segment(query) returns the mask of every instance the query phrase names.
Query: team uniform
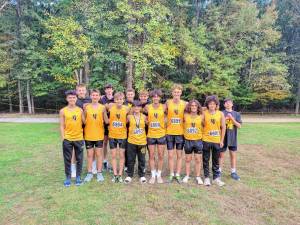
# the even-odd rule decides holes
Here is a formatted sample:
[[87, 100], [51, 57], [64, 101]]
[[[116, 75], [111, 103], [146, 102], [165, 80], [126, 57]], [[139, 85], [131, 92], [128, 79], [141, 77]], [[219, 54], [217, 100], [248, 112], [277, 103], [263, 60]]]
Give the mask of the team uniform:
[[[112, 97], [111, 99], [107, 98], [107, 96], [105, 95], [101, 98], [100, 102], [102, 105], [111, 104], [109, 103], [114, 103], [114, 98]], [[107, 136], [109, 132], [108, 127], [109, 126], [105, 124], [104, 127], [104, 135]], [[109, 116], [109, 111], [108, 113], [108, 118]]]
[[202, 152], [203, 147], [202, 138], [202, 117], [199, 115], [195, 115], [197, 116], [193, 118], [190, 114], [186, 114], [185, 116], [184, 127], [184, 132], [185, 144], [184, 146], [185, 154], [190, 154], [194, 153], [197, 154], [201, 154]]
[[167, 143], [167, 149], [172, 151], [175, 147], [178, 150], [182, 150], [184, 145], [184, 137], [183, 135], [184, 131], [184, 127], [183, 122], [185, 106], [185, 103], [182, 99], [178, 104], [172, 103], [174, 102], [170, 99], [167, 103], [168, 108], [167, 121], [168, 119], [166, 135]]
[[241, 116], [240, 113], [239, 113], [235, 111], [227, 112], [229, 111], [225, 110], [223, 112], [226, 119], [226, 130], [224, 140], [224, 145], [221, 151], [224, 152], [228, 149], [227, 148], [231, 151], [236, 151], [237, 149], [237, 128], [234, 124], [232, 120], [228, 118], [226, 118], [228, 114], [231, 114], [238, 123], [242, 124]]
[[82, 121], [82, 111], [79, 107], [75, 107], [72, 111], [67, 108], [69, 107], [64, 107], [63, 110], [65, 129], [64, 129], [63, 152], [64, 161], [65, 167], [65, 173], [67, 178], [71, 178], [71, 162], [73, 149], [74, 147], [76, 162], [76, 177], [80, 177], [82, 171], [83, 157], [83, 151], [84, 147]]
[[209, 177], [209, 168], [210, 152], [212, 152], [212, 163], [213, 179], [220, 177], [219, 164], [220, 147], [221, 135], [221, 128], [222, 112], [217, 110], [214, 114], [210, 114], [207, 109], [205, 112], [203, 132], [203, 166], [205, 179]]
[[127, 173], [129, 177], [133, 177], [134, 172], [134, 168], [136, 157], [137, 155], [138, 159], [138, 174], [141, 178], [145, 176], [145, 158], [147, 139], [146, 141], [145, 121], [144, 116], [140, 113], [140, 118], [138, 122], [134, 116], [135, 115], [129, 115], [129, 125], [128, 140], [127, 149], [126, 154], [127, 152], [127, 158], [128, 162], [127, 163], [128, 167], [127, 169]]
[[86, 106], [86, 123], [84, 129], [84, 134], [85, 144], [87, 149], [100, 148], [104, 147], [103, 146], [104, 134], [104, 126], [103, 111], [106, 107], [101, 104], [99, 104], [95, 109], [92, 104], [90, 104]]
[[126, 124], [127, 120], [127, 107], [123, 105], [122, 105], [120, 109], [115, 105], [112, 105], [111, 109], [109, 110], [110, 112], [109, 127], [109, 141], [110, 149], [114, 149], [118, 147], [122, 149], [125, 149], [126, 146], [127, 132]]
[[154, 108], [152, 104], [148, 104], [148, 125], [147, 144], [150, 145], [165, 145], [166, 143], [166, 137], [165, 122], [165, 118], [164, 109], [162, 104], [160, 104], [158, 108]]

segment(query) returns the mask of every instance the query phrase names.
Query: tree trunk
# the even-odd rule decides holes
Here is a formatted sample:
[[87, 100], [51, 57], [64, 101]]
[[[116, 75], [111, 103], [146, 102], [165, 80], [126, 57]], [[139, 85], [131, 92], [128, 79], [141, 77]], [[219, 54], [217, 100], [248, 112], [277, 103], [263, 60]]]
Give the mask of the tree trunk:
[[34, 98], [32, 94], [31, 97], [31, 104], [32, 110], [32, 114], [35, 114], [35, 109], [34, 102]]
[[201, 0], [195, 0], [194, 3], [196, 8], [195, 23], [196, 27], [198, 26], [199, 22], [200, 15], [201, 5]]
[[297, 93], [296, 98], [296, 102], [295, 113], [298, 114], [299, 114], [300, 99], [300, 79], [298, 82]]
[[21, 81], [22, 80], [18, 79], [18, 88], [19, 102], [19, 113], [24, 113], [24, 108], [23, 101], [22, 90]]
[[9, 106], [9, 112], [12, 113], [13, 111], [12, 101], [10, 87], [9, 89], [9, 85], [7, 85], [8, 98]]
[[79, 75], [78, 70], [75, 70], [74, 73], [75, 73], [75, 77], [78, 85], [79, 83], [80, 85], [80, 79]]
[[[126, 74], [126, 85], [127, 89], [132, 88], [133, 86], [133, 71], [134, 63], [132, 57], [133, 44], [134, 34], [132, 30], [130, 29], [128, 29], [128, 50], [126, 66], [127, 67]], [[129, 20], [129, 24], [131, 25], [135, 23], [135, 18], [130, 18]], [[130, 0], [128, 0], [128, 4], [129, 4], [132, 9], [134, 5], [132, 1]]]
[[32, 114], [31, 98], [30, 89], [30, 80], [27, 80], [26, 83], [26, 95], [27, 99], [28, 113], [31, 114]]
[[83, 71], [82, 67], [79, 71], [79, 82], [80, 84], [83, 83]]
[[89, 82], [90, 70], [90, 66], [88, 61], [86, 64], [85, 62], [84, 69], [84, 81], [88, 88]]

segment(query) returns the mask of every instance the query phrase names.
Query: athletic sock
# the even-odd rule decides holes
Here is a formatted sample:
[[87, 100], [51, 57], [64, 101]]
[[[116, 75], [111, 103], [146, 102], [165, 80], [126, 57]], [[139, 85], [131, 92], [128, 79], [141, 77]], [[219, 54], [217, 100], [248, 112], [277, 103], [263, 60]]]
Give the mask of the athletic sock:
[[236, 173], [236, 168], [231, 168], [231, 173]]
[[156, 173], [156, 170], [151, 170], [151, 173], [152, 177], [155, 177]]
[[222, 172], [222, 168], [220, 166], [219, 168], [219, 172]]
[[180, 174], [178, 173], [176, 173], [176, 176], [180, 176]]
[[157, 170], [157, 174], [156, 172], [157, 177], [161, 177], [161, 173], [162, 171], [161, 170]]
[[174, 172], [171, 172], [170, 175], [173, 176], [174, 176]]

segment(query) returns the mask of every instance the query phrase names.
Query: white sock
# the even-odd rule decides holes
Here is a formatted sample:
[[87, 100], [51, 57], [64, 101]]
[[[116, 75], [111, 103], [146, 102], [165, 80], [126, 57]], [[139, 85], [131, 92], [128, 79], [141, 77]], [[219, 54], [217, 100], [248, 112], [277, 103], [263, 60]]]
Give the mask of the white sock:
[[103, 159], [103, 163], [107, 163], [107, 162], [106, 158], [104, 161]]
[[71, 169], [76, 169], [76, 164], [72, 163], [71, 165]]
[[162, 171], [161, 170], [157, 170], [156, 176], [159, 177], [161, 177], [161, 173]]
[[236, 173], [236, 168], [231, 168], [231, 173]]
[[176, 176], [180, 176], [180, 174], [178, 173], [176, 173]]
[[152, 177], [155, 177], [156, 173], [156, 170], [151, 170], [151, 173]]
[[173, 176], [174, 176], [174, 172], [171, 172], [170, 175]]
[[219, 168], [219, 172], [222, 172], [222, 168], [220, 166]]

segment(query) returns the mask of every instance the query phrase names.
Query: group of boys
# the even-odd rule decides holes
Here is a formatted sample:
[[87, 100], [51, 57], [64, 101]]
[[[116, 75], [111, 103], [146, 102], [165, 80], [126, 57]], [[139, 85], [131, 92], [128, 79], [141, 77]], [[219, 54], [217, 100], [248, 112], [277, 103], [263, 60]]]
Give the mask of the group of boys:
[[[180, 183], [188, 183], [190, 178], [190, 164], [194, 155], [195, 165], [195, 179], [197, 184], [211, 185], [210, 178], [209, 161], [212, 154], [212, 161], [213, 183], [223, 187], [224, 183], [221, 179], [221, 174], [225, 150], [230, 149], [231, 167], [231, 176], [235, 181], [240, 179], [236, 170], [237, 128], [241, 127], [241, 118], [239, 113], [233, 110], [233, 101], [229, 98], [224, 100], [225, 111], [219, 111], [220, 104], [217, 96], [207, 96], [204, 107], [195, 99], [188, 102], [181, 99], [182, 91], [182, 86], [177, 84], [172, 87], [172, 97], [163, 104], [161, 101], [163, 94], [161, 90], [157, 89], [150, 91], [150, 100], [148, 91], [140, 91], [139, 100], [135, 100], [135, 89], [127, 89], [125, 95], [121, 92], [114, 93], [113, 87], [110, 83], [104, 87], [105, 95], [101, 96], [99, 90], [91, 89], [89, 98], [86, 96], [87, 90], [85, 85], [81, 84], [76, 86], [76, 91], [72, 90], [66, 92], [67, 106], [60, 110], [60, 126], [66, 179], [63, 184], [67, 187], [71, 185], [71, 179], [72, 175], [76, 177], [75, 182], [77, 186], [92, 180], [95, 174], [98, 182], [104, 182], [103, 169], [109, 170], [110, 166], [107, 159], [107, 150], [109, 145], [113, 175], [112, 182], [117, 183], [132, 183], [136, 158], [138, 159], [138, 173], [141, 183], [148, 182], [145, 176], [146, 166], [146, 153], [149, 152], [149, 166], [151, 170], [150, 184], [159, 183], [164, 183], [162, 175], [165, 148], [167, 146], [169, 175], [166, 180], [170, 183], [174, 180]], [[87, 150], [87, 173], [83, 182], [81, 178], [84, 150], [84, 145]], [[183, 154], [183, 148], [185, 152], [186, 175], [182, 180], [181, 173]], [[204, 171], [204, 183], [201, 177], [201, 166]], [[123, 181], [123, 171], [126, 171], [127, 175]], [[155, 154], [156, 150], [158, 157], [155, 163]], [[174, 162], [176, 155], [176, 169]]]

